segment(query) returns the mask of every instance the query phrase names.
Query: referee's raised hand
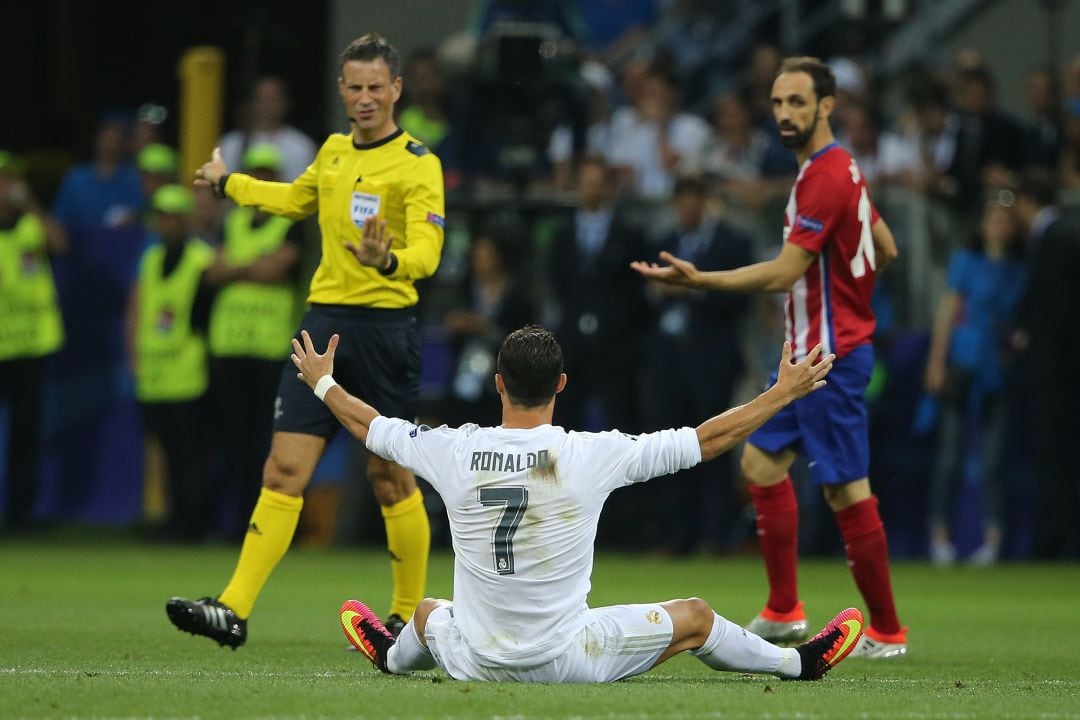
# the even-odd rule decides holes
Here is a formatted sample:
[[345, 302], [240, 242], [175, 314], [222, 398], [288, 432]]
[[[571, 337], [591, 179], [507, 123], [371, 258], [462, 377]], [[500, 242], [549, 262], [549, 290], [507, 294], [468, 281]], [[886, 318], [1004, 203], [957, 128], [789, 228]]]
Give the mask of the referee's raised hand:
[[334, 355], [340, 339], [338, 334], [333, 334], [329, 340], [325, 354], [318, 354], [314, 347], [310, 336], [306, 330], [301, 330], [302, 343], [295, 338], [292, 339], [293, 353], [290, 358], [298, 370], [297, 378], [303, 381], [313, 390], [321, 377], [333, 374], [334, 360]]
[[387, 221], [378, 217], [371, 217], [366, 220], [363, 227], [360, 243], [358, 245], [350, 242], [344, 242], [345, 246], [362, 265], [384, 271], [391, 265], [392, 259], [391, 249], [394, 238], [393, 234], [387, 231]]

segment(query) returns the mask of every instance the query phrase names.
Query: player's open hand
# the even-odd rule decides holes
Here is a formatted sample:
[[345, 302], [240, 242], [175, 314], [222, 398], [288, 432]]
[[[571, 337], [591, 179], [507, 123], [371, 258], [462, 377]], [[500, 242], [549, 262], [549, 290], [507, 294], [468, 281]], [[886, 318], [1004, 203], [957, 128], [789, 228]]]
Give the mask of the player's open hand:
[[696, 287], [700, 281], [700, 272], [693, 263], [677, 257], [666, 251], [662, 251], [659, 255], [659, 259], [668, 265], [662, 266], [657, 263], [649, 263], [642, 261], [634, 261], [630, 263], [630, 267], [648, 279], [667, 284], [688, 287]]
[[296, 338], [292, 338], [293, 352], [290, 359], [299, 371], [297, 377], [313, 389], [321, 377], [333, 374], [334, 358], [335, 352], [339, 342], [339, 335], [335, 334], [330, 337], [325, 354], [318, 354], [315, 350], [311, 338], [306, 330], [301, 330], [302, 345]]
[[350, 242], [344, 242], [345, 246], [363, 266], [385, 269], [390, 265], [390, 254], [394, 236], [387, 231], [387, 224], [385, 220], [377, 217], [370, 217], [364, 223], [360, 242], [358, 245]]
[[817, 344], [801, 362], [793, 362], [791, 343], [786, 341], [783, 346], [782, 355], [775, 387], [785, 393], [791, 401], [802, 397], [826, 385], [825, 377], [832, 368], [835, 357], [834, 353], [822, 356], [822, 344]]
[[219, 148], [214, 148], [211, 160], [203, 165], [195, 171], [195, 179], [194, 184], [197, 186], [208, 186], [216, 190], [221, 177], [229, 172], [224, 162]]

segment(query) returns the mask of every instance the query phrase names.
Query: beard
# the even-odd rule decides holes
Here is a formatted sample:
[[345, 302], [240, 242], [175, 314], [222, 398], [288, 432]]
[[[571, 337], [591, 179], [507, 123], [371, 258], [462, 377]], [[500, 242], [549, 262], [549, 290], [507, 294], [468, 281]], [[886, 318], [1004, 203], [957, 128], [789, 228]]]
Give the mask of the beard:
[[781, 130], [790, 128], [796, 130], [795, 134], [791, 135], [780, 135], [781, 144], [790, 149], [798, 149], [803, 147], [808, 143], [815, 133], [818, 123], [818, 116], [816, 112], [812, 122], [804, 131], [799, 131], [792, 125], [782, 126]]

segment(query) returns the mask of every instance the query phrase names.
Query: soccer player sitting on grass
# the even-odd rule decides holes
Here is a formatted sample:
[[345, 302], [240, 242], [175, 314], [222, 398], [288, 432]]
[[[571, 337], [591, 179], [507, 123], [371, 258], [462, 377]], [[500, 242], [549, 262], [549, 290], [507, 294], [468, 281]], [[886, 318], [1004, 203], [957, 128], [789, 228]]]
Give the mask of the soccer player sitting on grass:
[[726, 452], [787, 404], [823, 386], [834, 359], [815, 348], [800, 362], [792, 363], [790, 346], [785, 344], [776, 384], [756, 399], [692, 427], [633, 436], [614, 431], [599, 433], [568, 432], [551, 424], [556, 396], [566, 386], [562, 350], [552, 334], [541, 327], [529, 326], [509, 334], [499, 351], [495, 381], [503, 405], [501, 427], [431, 428], [388, 417], [338, 386], [332, 376], [338, 335], [331, 336], [325, 354], [317, 354], [307, 333], [292, 345], [299, 374], [344, 426], [373, 452], [428, 479], [444, 501], [449, 516], [455, 554], [454, 601], [424, 599], [396, 640], [367, 606], [353, 599], [341, 606], [341, 622], [348, 640], [384, 673], [401, 674], [438, 667], [458, 680], [545, 682], [608, 682], [640, 674], [686, 650], [715, 670], [767, 673], [790, 679], [817, 680], [851, 651], [861, 635], [864, 620], [856, 608], [844, 610], [815, 637], [793, 649], [776, 646], [717, 615], [705, 601], [697, 598], [590, 609], [587, 605], [597, 521], [607, 496], [617, 488], [687, 468]]

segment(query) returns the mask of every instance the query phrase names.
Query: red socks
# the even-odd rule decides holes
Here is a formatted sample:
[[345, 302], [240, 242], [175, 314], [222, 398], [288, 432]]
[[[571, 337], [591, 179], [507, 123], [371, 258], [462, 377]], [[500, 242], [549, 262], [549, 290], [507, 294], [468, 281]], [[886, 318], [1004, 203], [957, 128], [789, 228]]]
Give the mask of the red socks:
[[848, 560], [855, 582], [865, 601], [870, 615], [870, 626], [879, 633], [890, 634], [899, 632], [901, 628], [896, 612], [888, 566], [888, 549], [886, 535], [878, 510], [877, 497], [871, 497], [835, 513], [844, 542]]
[[751, 484], [750, 491], [757, 517], [757, 531], [769, 581], [770, 592], [766, 607], [778, 613], [786, 613], [792, 611], [798, 603], [797, 585], [798, 535], [798, 507], [790, 475], [780, 483], [764, 487]]

